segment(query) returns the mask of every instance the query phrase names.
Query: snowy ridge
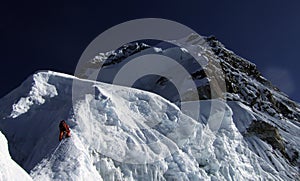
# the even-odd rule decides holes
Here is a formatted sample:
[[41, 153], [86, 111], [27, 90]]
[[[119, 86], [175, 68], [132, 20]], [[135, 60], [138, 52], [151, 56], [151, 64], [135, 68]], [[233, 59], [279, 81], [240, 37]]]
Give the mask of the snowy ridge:
[[[8, 141], [10, 156], [7, 147], [0, 147], [1, 176], [3, 179], [17, 177], [31, 178], [13, 162], [16, 161], [35, 180], [113, 180], [299, 180], [300, 154], [300, 106], [291, 100], [263, 77], [252, 63], [236, 55], [225, 47], [213, 37], [205, 38], [193, 34], [180, 40], [170, 41], [176, 45], [172, 46], [163, 42], [154, 47], [141, 43], [134, 43], [123, 46], [117, 50], [99, 54], [80, 69], [79, 78], [61, 73], [49, 71], [41, 71], [29, 77], [22, 85], [0, 100], [0, 129], [4, 136], [0, 133], [0, 145], [7, 145], [5, 137]], [[108, 84], [100, 82], [110, 83], [122, 66], [137, 57], [148, 54], [156, 54], [169, 57], [177, 61], [179, 67], [174, 66], [171, 70], [178, 73], [182, 65], [188, 72], [189, 76], [182, 76], [182, 86], [191, 79], [195, 82], [200, 99], [200, 117], [194, 114], [198, 98], [188, 90], [184, 93], [184, 98], [180, 100], [170, 81], [171, 77], [150, 76], [138, 80], [134, 85], [136, 89]], [[212, 99], [211, 84], [211, 75], [205, 74], [214, 71], [213, 77], [226, 83], [226, 92], [223, 99]], [[58, 124], [61, 119], [65, 119], [72, 129], [72, 138], [58, 142]], [[94, 71], [103, 66], [98, 75], [99, 82], [87, 80], [96, 76]], [[197, 63], [190, 54], [199, 58], [202, 66], [195, 66]], [[189, 107], [189, 110], [179, 110], [182, 105]], [[76, 87], [77, 92], [71, 92], [75, 81]], [[170, 67], [165, 67], [165, 71], [170, 71]], [[182, 44], [189, 49], [181, 48]], [[224, 72], [225, 78], [219, 73]], [[225, 112], [219, 111], [224, 108]]]
[[[225, 116], [220, 120], [215, 120], [221, 124], [219, 131], [214, 132], [206, 125], [207, 117], [211, 114], [208, 107], [210, 100], [201, 103], [201, 120], [195, 120], [187, 116], [174, 104], [155, 94], [139, 90], [80, 79], [67, 75], [49, 71], [35, 73], [34, 79], [30, 78], [19, 88], [0, 100], [3, 119], [0, 123], [0, 128], [8, 139], [12, 157], [28, 172], [34, 180], [62, 180], [66, 179], [81, 180], [94, 180], [230, 180], [292, 180], [297, 171], [295, 167], [285, 167], [289, 172], [275, 168], [267, 159], [253, 152], [239, 130], [242, 126], [237, 126], [251, 121], [253, 113], [237, 106], [232, 110], [225, 102], [219, 101], [226, 106]], [[45, 101], [40, 104], [31, 105], [27, 110], [9, 118], [17, 103], [20, 107], [28, 102], [15, 101], [29, 96], [42, 96]], [[94, 94], [86, 94], [74, 102], [71, 96], [73, 80], [79, 81], [84, 88], [88, 87], [95, 90]], [[66, 119], [72, 130], [72, 137], [60, 143], [58, 141], [58, 124], [61, 119]], [[263, 145], [271, 151], [271, 147], [258, 139], [250, 137], [252, 142], [256, 141], [257, 149]], [[37, 90], [35, 94], [31, 93], [32, 89]], [[236, 123], [240, 120], [245, 120], [241, 124]], [[233, 113], [240, 110], [239, 114]], [[294, 127], [295, 131], [300, 127]], [[285, 162], [280, 162], [279, 166]], [[274, 157], [275, 160], [281, 159]]]
[[87, 178], [92, 178], [95, 180], [102, 180], [101, 176], [98, 174], [88, 153], [84, 146], [75, 134], [69, 139], [64, 140], [59, 144], [51, 154], [51, 155], [45, 158], [31, 170], [31, 175], [34, 180], [64, 180], [67, 178], [71, 178], [74, 180], [84, 180]]

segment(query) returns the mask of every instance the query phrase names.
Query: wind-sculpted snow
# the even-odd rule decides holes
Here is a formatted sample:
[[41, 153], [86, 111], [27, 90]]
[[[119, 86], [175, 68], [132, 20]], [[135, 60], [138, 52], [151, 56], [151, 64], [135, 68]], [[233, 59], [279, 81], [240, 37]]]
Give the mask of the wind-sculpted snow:
[[[185, 114], [174, 104], [155, 94], [140, 90], [79, 79], [68, 75], [47, 71], [33, 74], [34, 79], [30, 78], [19, 87], [1, 100], [1, 116], [0, 129], [7, 137], [12, 158], [28, 172], [34, 180], [167, 180], [292, 180], [296, 177], [297, 167], [288, 166], [282, 158], [271, 156], [273, 163], [269, 161], [270, 155], [264, 154], [265, 149], [277, 152], [267, 144], [254, 136], [244, 137], [243, 132], [257, 115], [243, 107], [225, 102], [221, 100], [211, 100], [202, 101], [200, 107], [200, 120], [195, 120]], [[61, 119], [65, 119], [70, 126], [72, 137], [58, 142], [58, 124]], [[72, 100], [72, 84], [73, 80], [80, 81], [81, 89], [90, 88], [95, 92], [80, 95], [77, 100]], [[21, 114], [10, 114], [16, 110], [14, 105], [27, 106], [28, 102], [19, 102], [23, 97], [30, 97], [34, 100], [42, 97], [44, 101], [27, 107]], [[218, 108], [215, 112], [210, 112], [211, 101], [225, 106], [225, 116], [219, 116]], [[292, 136], [300, 128], [296, 125], [289, 125], [294, 126]], [[298, 138], [289, 137], [296, 142]], [[37, 92], [31, 93], [33, 89]]]
[[30, 108], [32, 106], [35, 104], [41, 105], [45, 102], [45, 98], [49, 98], [53, 97], [57, 95], [56, 88], [52, 85], [48, 84], [47, 82], [49, 78], [47, 74], [36, 74], [34, 75], [33, 76], [33, 83], [34, 83], [28, 95], [28, 96], [20, 98], [18, 102], [17, 103], [13, 105], [13, 110], [10, 116], [14, 118], [17, 117], [22, 114], [27, 112]]

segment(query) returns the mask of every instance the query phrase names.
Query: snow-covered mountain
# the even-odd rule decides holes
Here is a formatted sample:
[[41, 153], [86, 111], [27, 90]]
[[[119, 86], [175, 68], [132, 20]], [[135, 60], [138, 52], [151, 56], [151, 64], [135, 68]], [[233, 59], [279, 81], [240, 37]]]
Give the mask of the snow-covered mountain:
[[[100, 54], [86, 64], [80, 72], [79, 78], [65, 74], [48, 71], [38, 72], [30, 77], [19, 87], [0, 100], [0, 130], [7, 138], [11, 157], [35, 180], [205, 180], [299, 180], [300, 124], [300, 108], [298, 104], [290, 100], [259, 73], [254, 64], [237, 56], [212, 37], [204, 39], [194, 35], [172, 42], [175, 46], [171, 46], [166, 43], [161, 43], [153, 47], [140, 43], [126, 45], [115, 51]], [[183, 77], [182, 82], [189, 79], [195, 80], [198, 96], [185, 92], [183, 100], [173, 91], [172, 82], [164, 77], [152, 76], [139, 79], [134, 86], [138, 89], [108, 84], [121, 67], [136, 57], [148, 54], [155, 54], [167, 56], [176, 60], [190, 73], [191, 77]], [[224, 72], [227, 92], [219, 98], [214, 98], [210, 89], [211, 77], [206, 75], [207, 72], [215, 72], [217, 77], [220, 71]], [[3, 179], [25, 175], [23, 171], [11, 160], [6, 148], [1, 147], [0, 164], [7, 163], [6, 170], [2, 175]], [[65, 119], [71, 128], [72, 137], [58, 142], [58, 124], [61, 119]], [[187, 105], [193, 110], [196, 97], [200, 97], [200, 117], [194, 116], [179, 108]], [[72, 96], [73, 81], [79, 82], [77, 90], [94, 90], [91, 92], [82, 92], [75, 100]], [[102, 82], [88, 80], [99, 66], [104, 66], [97, 79]], [[196, 62], [190, 54], [198, 55], [203, 66], [195, 66]], [[216, 130], [208, 121], [212, 121], [219, 124]], [[179, 47], [184, 44], [189, 46], [189, 51]], [[3, 145], [7, 146], [4, 136], [0, 134]], [[221, 66], [210, 66], [214, 62], [218, 62]]]
[[[260, 149], [252, 139], [254, 134], [261, 141], [271, 145], [273, 149], [278, 150], [279, 154], [272, 153], [273, 156], [285, 158], [281, 161], [285, 165], [291, 165], [299, 169], [300, 164], [299, 159], [299, 135], [297, 131], [299, 127], [300, 113], [299, 104], [291, 100], [282, 92], [263, 77], [254, 64], [236, 55], [231, 51], [227, 49], [213, 36], [206, 38], [193, 34], [185, 38], [169, 42], [175, 45], [171, 46], [164, 42], [160, 43], [152, 47], [137, 43], [126, 45], [119, 50], [109, 52], [105, 54], [101, 53], [92, 60], [87, 62], [87, 66], [83, 67], [79, 76], [84, 76], [89, 77], [89, 73], [101, 67], [97, 80], [106, 82], [113, 83], [114, 73], [120, 70], [129, 62], [137, 57], [149, 54], [157, 54], [169, 57], [180, 63], [177, 67], [172, 67], [172, 71], [179, 72], [179, 68], [183, 66], [190, 74], [184, 78], [183, 85], [186, 80], [193, 79], [197, 87], [198, 96], [186, 89], [183, 97], [180, 98], [173, 85], [170, 80], [175, 77], [152, 76], [144, 77], [135, 82], [134, 87], [156, 93], [160, 95], [179, 106], [183, 101], [204, 100], [212, 99], [214, 94], [212, 86], [214, 85], [213, 78], [217, 79], [218, 84], [226, 83], [226, 92], [219, 97], [226, 99], [228, 105], [232, 108], [234, 117], [241, 113], [240, 109], [251, 110], [251, 120], [235, 118], [234, 122], [240, 132], [253, 152], [264, 158], [280, 170], [268, 155], [259, 151]], [[194, 58], [196, 56], [200, 61], [201, 67]], [[170, 71], [170, 67], [166, 67], [165, 72]], [[264, 151], [269, 149], [263, 146]], [[105, 64], [107, 59], [110, 64]], [[130, 54], [126, 52], [130, 49]], [[141, 51], [140, 47], [144, 47]]]

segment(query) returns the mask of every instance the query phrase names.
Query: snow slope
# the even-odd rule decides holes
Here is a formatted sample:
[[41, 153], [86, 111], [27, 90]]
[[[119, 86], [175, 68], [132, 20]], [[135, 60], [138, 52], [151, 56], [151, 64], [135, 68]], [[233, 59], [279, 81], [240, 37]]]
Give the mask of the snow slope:
[[17, 181], [21, 179], [25, 181], [29, 180], [28, 181], [32, 180], [30, 176], [17, 164], [12, 160], [8, 150], [8, 144], [6, 139], [4, 135], [0, 132], [0, 146], [1, 144], [0, 151], [0, 180], [4, 180], [2, 181], [8, 180]]
[[[225, 102], [221, 100], [207, 100], [201, 102], [201, 115], [199, 120], [195, 120], [185, 114], [174, 104], [155, 94], [135, 89], [80, 79], [65, 74], [48, 71], [41, 71], [30, 77], [18, 88], [0, 100], [0, 116], [3, 118], [0, 123], [0, 129], [7, 137], [12, 158], [28, 172], [34, 180], [138, 180], [293, 180], [299, 176], [297, 167], [288, 165], [278, 157], [272, 157], [273, 162], [277, 163], [277, 167], [267, 159], [271, 155], [258, 154], [250, 147], [254, 145], [258, 152], [264, 153], [266, 148], [271, 152], [278, 152], [270, 146], [254, 136], [247, 138], [242, 134], [243, 125], [252, 120], [254, 114], [245, 107]], [[71, 128], [72, 137], [61, 142], [58, 141], [58, 124], [61, 119], [65, 119]], [[94, 90], [81, 93], [77, 98], [72, 100], [72, 81], [80, 81], [81, 90]], [[225, 106], [225, 115], [220, 117], [218, 110], [211, 112], [209, 108], [212, 101]], [[208, 117], [215, 118], [215, 122], [219, 122], [219, 129], [212, 130], [208, 123]], [[298, 134], [299, 125], [293, 124], [293, 134]], [[249, 145], [246, 139], [250, 139], [253, 144]], [[191, 106], [194, 102], [185, 102]], [[296, 137], [295, 143], [299, 142]]]

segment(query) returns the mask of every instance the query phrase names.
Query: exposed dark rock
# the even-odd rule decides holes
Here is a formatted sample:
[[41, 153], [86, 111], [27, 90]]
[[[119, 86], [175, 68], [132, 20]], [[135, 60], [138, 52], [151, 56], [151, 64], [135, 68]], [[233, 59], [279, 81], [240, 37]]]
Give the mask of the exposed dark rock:
[[206, 75], [204, 69], [200, 69], [202, 70], [199, 70], [191, 74], [191, 75], [193, 79], [194, 80], [198, 79], [202, 79], [206, 77]]
[[247, 130], [247, 133], [256, 135], [257, 136], [268, 143], [269, 144], [275, 149], [279, 150], [285, 157], [288, 157], [285, 150], [285, 146], [282, 139], [281, 135], [279, 133], [278, 128], [277, 128], [272, 125], [262, 121], [253, 121]]
[[[267, 112], [270, 116], [274, 116], [280, 119], [288, 119], [298, 121], [300, 121], [300, 112], [295, 108], [299, 107], [292, 101], [288, 99], [286, 95], [282, 94], [277, 87], [273, 86], [270, 82], [263, 77], [254, 64], [236, 55], [232, 52], [228, 50], [218, 41], [216, 37], [212, 36], [205, 39], [211, 47], [213, 52], [222, 60], [220, 63], [221, 67], [225, 74], [226, 89], [230, 93], [238, 94], [241, 99], [240, 101], [251, 107], [254, 107], [261, 111]], [[262, 84], [265, 88], [264, 90], [260, 90], [255, 86], [256, 82]], [[280, 114], [275, 114], [274, 110]], [[269, 106], [265, 106], [267, 102]], [[276, 92], [276, 95], [271, 92]], [[278, 95], [283, 95], [279, 97]]]
[[132, 55], [148, 48], [150, 48], [151, 47], [143, 43], [131, 43], [129, 44], [124, 45], [119, 49], [114, 52], [120, 51], [117, 53], [115, 53], [111, 54], [103, 64], [103, 66], [106, 66], [119, 63], [125, 59], [126, 58]]

